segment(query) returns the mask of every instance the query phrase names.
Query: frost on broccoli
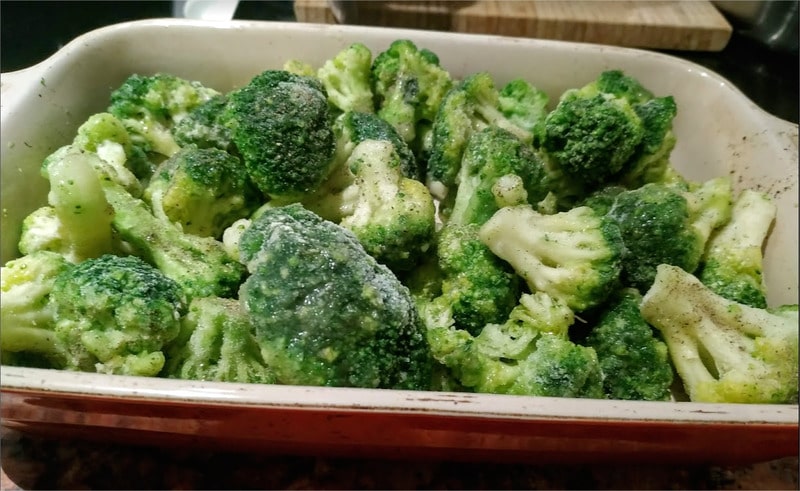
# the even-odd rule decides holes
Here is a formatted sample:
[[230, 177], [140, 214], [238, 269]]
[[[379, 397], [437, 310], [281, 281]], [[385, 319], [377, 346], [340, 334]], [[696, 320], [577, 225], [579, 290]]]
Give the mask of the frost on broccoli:
[[653, 329], [643, 318], [640, 311], [641, 295], [637, 290], [629, 289], [617, 292], [602, 308], [597, 321], [592, 326], [585, 345], [592, 347], [597, 354], [602, 369], [604, 391], [609, 399], [636, 400], [668, 400], [673, 379], [673, 370], [669, 360], [667, 345], [656, 335]]
[[400, 39], [395, 41], [384, 51], [377, 54], [373, 60], [371, 70], [372, 86], [377, 114], [392, 125], [407, 144], [416, 140], [417, 126], [434, 120], [440, 104], [453, 83], [449, 73], [441, 67], [438, 56], [428, 49], [420, 48], [409, 40]]
[[184, 232], [204, 237], [220, 238], [224, 230], [237, 220], [248, 216], [263, 202], [263, 197], [251, 182], [247, 172], [239, 158], [217, 148], [198, 148], [192, 145], [183, 148], [159, 166], [145, 190], [144, 199], [151, 205], [153, 212], [180, 226]]
[[229, 100], [229, 94], [218, 94], [192, 109], [172, 127], [171, 131], [175, 141], [181, 147], [192, 145], [202, 148], [215, 148], [235, 153], [235, 148], [231, 129], [227, 123], [227, 115], [226, 110]]
[[204, 297], [192, 300], [185, 315], [181, 320], [181, 330], [176, 339], [172, 341], [167, 352], [168, 358], [162, 375], [172, 378], [245, 383], [273, 383], [276, 379], [264, 360], [249, 317], [236, 299], [225, 299], [217, 297]]
[[714, 292], [730, 300], [760, 308], [766, 308], [766, 287], [762, 277], [763, 261], [762, 249], [777, 213], [777, 207], [766, 194], [753, 190], [743, 190], [733, 204], [730, 220], [715, 232], [708, 241], [697, 276], [705, 284]]
[[267, 70], [252, 78], [247, 85], [230, 93], [225, 118], [232, 131], [233, 141], [254, 184], [265, 195], [272, 198], [289, 201], [298, 199], [317, 188], [327, 177], [332, 167], [335, 144], [326, 92], [320, 81], [316, 78], [300, 76], [281, 70]]
[[652, 286], [643, 297], [641, 311], [645, 320], [660, 331], [669, 348], [670, 357], [691, 400], [697, 402], [755, 403], [797, 403], [798, 391], [798, 320], [796, 315], [787, 315], [734, 302], [717, 295], [691, 274], [676, 266], [660, 265]]
[[500, 208], [480, 229], [480, 240], [500, 258], [508, 262], [525, 281], [533, 292], [544, 292], [566, 303], [569, 307], [578, 312], [600, 305], [617, 286], [621, 269], [624, 250], [619, 229], [616, 224], [597, 214], [590, 207], [580, 207], [550, 215], [544, 215], [536, 211], [529, 205]]
[[240, 240], [240, 260], [247, 265], [250, 275], [242, 286], [239, 297], [253, 324], [266, 363], [274, 372], [278, 383], [287, 384], [412, 389], [428, 389], [430, 382], [431, 361], [424, 330], [409, 292], [388, 268], [377, 263], [364, 249], [352, 233], [295, 204], [265, 210], [245, 231]]
[[317, 70], [316, 75], [325, 87], [329, 102], [340, 111], [345, 112], [351, 111], [367, 113], [371, 113], [375, 111], [371, 80], [372, 53], [363, 43], [353, 43], [328, 60]]
[[568, 327], [574, 322], [573, 313], [566, 304], [539, 291], [533, 294], [523, 294], [505, 321], [500, 323], [487, 325], [476, 335], [444, 323], [429, 325], [428, 338], [434, 358], [448, 368], [459, 383], [477, 392], [538, 396], [603, 398], [602, 375], [594, 349], [574, 344], [567, 336]]

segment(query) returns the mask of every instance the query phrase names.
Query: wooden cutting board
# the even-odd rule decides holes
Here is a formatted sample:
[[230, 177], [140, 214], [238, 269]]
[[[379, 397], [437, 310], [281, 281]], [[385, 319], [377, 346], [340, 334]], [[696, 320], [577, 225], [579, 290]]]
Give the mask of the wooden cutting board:
[[[356, 18], [345, 20], [349, 24], [412, 28], [574, 41], [653, 49], [715, 51], [723, 50], [730, 38], [733, 28], [711, 2], [699, 0], [679, 1], [602, 1], [530, 0], [422, 1], [351, 1], [348, 11], [356, 11]], [[294, 8], [297, 21], [316, 23], [338, 23], [327, 0], [295, 0]]]

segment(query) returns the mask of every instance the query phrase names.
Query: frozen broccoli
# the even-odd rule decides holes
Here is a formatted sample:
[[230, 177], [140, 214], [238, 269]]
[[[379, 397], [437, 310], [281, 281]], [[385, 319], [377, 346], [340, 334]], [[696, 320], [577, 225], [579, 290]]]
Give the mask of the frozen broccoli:
[[619, 228], [616, 224], [587, 207], [580, 207], [550, 215], [544, 215], [536, 211], [528, 204], [502, 208], [480, 228], [480, 238], [497, 256], [508, 262], [525, 281], [533, 292], [544, 292], [562, 301], [577, 312], [600, 305], [617, 286], [622, 265], [624, 250]]
[[172, 127], [171, 131], [175, 141], [181, 147], [192, 145], [202, 148], [215, 148], [235, 153], [232, 131], [226, 120], [227, 114], [226, 110], [229, 100], [229, 94], [219, 94], [209, 99], [191, 110]]
[[247, 265], [250, 275], [240, 289], [240, 300], [250, 316], [266, 363], [274, 371], [278, 383], [286, 384], [415, 389], [429, 388], [431, 373], [431, 361], [424, 330], [409, 292], [388, 268], [376, 262], [349, 231], [305, 209], [299, 203], [265, 210], [243, 234], [239, 245], [241, 261]]
[[575, 321], [572, 311], [562, 302], [541, 292], [532, 294], [524, 294], [503, 323], [485, 325], [477, 336], [445, 324], [428, 324], [428, 338], [434, 358], [448, 368], [459, 383], [477, 392], [561, 397], [603, 398], [601, 369], [594, 349], [574, 344], [567, 336], [568, 327]]
[[[108, 111], [120, 120], [130, 134], [133, 144], [149, 154], [155, 153], [168, 158], [180, 148], [171, 134], [171, 128], [193, 109], [220, 93], [216, 90], [203, 86], [200, 82], [186, 80], [171, 74], [159, 73], [149, 76], [136, 74], [129, 76], [111, 95]], [[146, 169], [139, 169], [146, 174], [136, 176], [141, 179], [147, 179]]]
[[335, 145], [326, 91], [317, 78], [300, 76], [281, 70], [266, 70], [253, 78], [247, 85], [230, 93], [225, 118], [232, 130], [233, 140], [251, 179], [260, 191], [270, 198], [285, 200], [298, 199], [318, 187], [328, 175], [332, 167]]
[[266, 366], [249, 317], [236, 299], [225, 299], [217, 297], [206, 297], [193, 299], [185, 316], [181, 320], [181, 331], [167, 351], [167, 362], [162, 375], [172, 378], [248, 383], [273, 383], [275, 378], [270, 369]]
[[418, 47], [409, 40], [402, 39], [395, 41], [384, 51], [375, 56], [371, 68], [372, 86], [377, 114], [392, 125], [408, 144], [416, 140], [417, 126], [427, 121], [433, 121], [445, 95], [452, 85], [452, 80], [449, 73], [441, 67], [438, 56], [430, 50]]
[[762, 278], [763, 256], [762, 248], [777, 214], [777, 207], [766, 194], [753, 190], [743, 190], [733, 204], [730, 220], [715, 232], [708, 241], [697, 276], [705, 284], [714, 292], [730, 300], [760, 308], [767, 308], [766, 287]]
[[537, 88], [524, 79], [519, 78], [510, 81], [500, 89], [498, 101], [499, 110], [511, 123], [530, 132], [533, 136], [532, 143], [538, 147], [544, 138], [544, 122], [548, 112], [549, 96], [543, 91]]
[[697, 402], [759, 403], [797, 403], [798, 391], [798, 316], [752, 307], [728, 300], [714, 293], [694, 276], [679, 267], [665, 264], [659, 266], [652, 286], [643, 297], [641, 311], [645, 320], [660, 331], [669, 348], [670, 357], [691, 400]]
[[345, 112], [351, 111], [367, 113], [371, 113], [375, 111], [371, 80], [372, 53], [363, 43], [353, 43], [328, 60], [317, 70], [316, 75], [325, 87], [329, 102], [340, 111]]
[[593, 348], [597, 354], [603, 373], [603, 385], [606, 395], [612, 399], [637, 400], [668, 400], [670, 396], [670, 388], [673, 381], [673, 370], [669, 360], [667, 345], [656, 335], [651, 327], [643, 318], [640, 312], [641, 295], [637, 290], [627, 289], [617, 293], [604, 305], [597, 321], [592, 327], [585, 344]]
[[217, 148], [198, 148], [192, 145], [183, 148], [161, 164], [150, 180], [143, 197], [151, 206], [154, 213], [180, 226], [185, 233], [206, 237], [221, 238], [223, 231], [238, 219], [247, 217], [262, 203], [263, 197], [252, 183], [244, 166], [237, 157]]
[[622, 192], [616, 196], [607, 217], [619, 226], [625, 246], [628, 251], [623, 261], [622, 280], [625, 285], [635, 287], [641, 292], [646, 291], [652, 283], [658, 264], [670, 264], [678, 266], [691, 273], [697, 269], [707, 242], [712, 232], [730, 219], [732, 192], [730, 178], [723, 177], [710, 180], [689, 191], [679, 187], [650, 182], [639, 188]]
[[672, 130], [672, 123], [677, 113], [677, 106], [672, 96], [665, 96], [651, 99], [632, 106], [642, 122], [644, 132], [639, 146], [615, 180], [629, 188], [634, 188], [650, 182], [670, 182], [680, 177], [671, 165], [669, 158], [677, 140]]

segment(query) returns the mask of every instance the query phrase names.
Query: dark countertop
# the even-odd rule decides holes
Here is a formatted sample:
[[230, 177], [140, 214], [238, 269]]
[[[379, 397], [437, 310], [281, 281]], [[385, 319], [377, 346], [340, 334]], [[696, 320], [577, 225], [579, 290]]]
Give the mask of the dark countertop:
[[[442, 462], [404, 462], [224, 453], [184, 449], [179, 450], [49, 439], [25, 435], [3, 428], [2, 433], [2, 472], [0, 484], [3, 490], [32, 489], [426, 489], [798, 489], [798, 461], [796, 457], [743, 466], [573, 465], [553, 466]], [[3, 72], [20, 69], [39, 62], [79, 34], [115, 22], [172, 15], [172, 3], [160, 1], [134, 2], [20, 2], [0, 1], [2, 28], [0, 64]], [[669, 52], [722, 74], [765, 110], [788, 121], [798, 123], [798, 54], [773, 52], [745, 37], [736, 34], [723, 52]], [[271, 2], [246, 2], [240, 6], [235, 18], [292, 20], [291, 1]]]

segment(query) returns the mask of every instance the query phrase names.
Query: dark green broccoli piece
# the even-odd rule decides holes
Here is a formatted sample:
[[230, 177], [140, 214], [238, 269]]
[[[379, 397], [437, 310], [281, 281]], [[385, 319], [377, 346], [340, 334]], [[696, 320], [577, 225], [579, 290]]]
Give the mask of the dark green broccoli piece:
[[115, 213], [112, 224], [119, 237], [134, 249], [134, 253], [155, 266], [167, 276], [179, 284], [189, 299], [210, 296], [235, 297], [246, 272], [243, 266], [227, 254], [223, 243], [211, 237], [201, 237], [184, 233], [167, 220], [154, 216], [145, 202], [132, 196], [115, 183], [106, 183], [104, 187], [105, 194]]
[[272, 383], [276, 380], [270, 369], [266, 366], [256, 339], [253, 326], [238, 300], [215, 297], [206, 297], [193, 299], [186, 314], [181, 320], [181, 331], [167, 351], [167, 362], [162, 375], [172, 378], [247, 383]]
[[487, 324], [476, 336], [447, 324], [447, 316], [442, 317], [442, 324], [428, 324], [428, 338], [434, 358], [448, 368], [459, 383], [477, 392], [560, 397], [603, 398], [602, 373], [594, 349], [578, 345], [568, 339], [567, 332], [574, 319], [573, 312], [562, 302], [538, 291], [533, 294], [523, 294], [505, 321], [498, 324]]
[[152, 376], [157, 375], [165, 363], [163, 348], [178, 335], [180, 318], [185, 310], [185, 299], [179, 286], [156, 269], [138, 258], [131, 256], [106, 255], [99, 258], [89, 259], [55, 277], [50, 297], [55, 306], [55, 331], [58, 347], [66, 352], [66, 369], [105, 373]]
[[513, 134], [501, 128], [491, 126], [477, 132], [471, 136], [463, 155], [454, 202], [447, 223], [460, 224], [474, 223], [480, 225], [486, 222], [499, 208], [510, 205], [535, 204], [545, 198], [550, 191], [548, 187], [548, 174], [542, 159], [535, 153], [531, 146], [523, 142]]
[[677, 113], [677, 106], [672, 96], [651, 99], [633, 106], [635, 111], [641, 120], [644, 131], [641, 143], [616, 180], [630, 188], [635, 188], [650, 182], [669, 182], [677, 172], [671, 166], [669, 158], [677, 140], [672, 130], [672, 123]]
[[789, 403], [797, 404], [798, 392], [798, 319], [795, 307], [774, 310], [760, 309], [728, 300], [716, 294], [691, 274], [676, 266], [663, 264], [658, 266], [654, 283], [642, 298], [641, 311], [644, 319], [660, 332], [668, 346], [671, 359], [691, 401], [699, 402], [746, 403], [768, 404]]
[[235, 153], [235, 147], [231, 128], [227, 124], [227, 107], [229, 100], [229, 94], [220, 94], [212, 97], [192, 110], [172, 127], [171, 131], [175, 141], [181, 147], [192, 145], [202, 148], [215, 148]]
[[766, 287], [762, 278], [763, 260], [762, 248], [777, 214], [777, 207], [766, 194], [753, 190], [743, 190], [733, 204], [730, 220], [711, 235], [706, 247], [697, 276], [711, 290], [726, 299], [758, 308], [767, 308]]
[[[437, 240], [438, 271], [431, 271], [432, 277], [437, 283], [431, 283], [427, 289], [427, 298], [421, 297], [423, 317], [429, 325], [430, 316], [437, 317], [444, 314], [453, 319], [455, 327], [477, 335], [486, 324], [503, 322], [517, 303], [521, 288], [520, 279], [508, 265], [497, 257], [479, 240], [478, 233], [479, 227], [475, 224], [447, 225], [440, 231]], [[423, 293], [416, 286], [415, 293]], [[430, 302], [431, 306], [423, 305]]]
[[274, 199], [294, 200], [316, 189], [328, 175], [332, 167], [335, 144], [330, 112], [324, 87], [318, 79], [296, 75], [282, 70], [267, 70], [254, 77], [247, 85], [231, 93], [225, 117], [232, 130], [233, 140], [252, 180], [262, 193]]
[[578, 312], [600, 305], [618, 285], [624, 249], [619, 227], [612, 221], [596, 213], [590, 207], [580, 207], [550, 215], [544, 215], [536, 211], [528, 204], [502, 208], [480, 228], [480, 238], [498, 257], [508, 262], [525, 281], [533, 292], [544, 292], [566, 303], [569, 307]]
[[606, 185], [592, 192], [576, 203], [576, 206], [587, 206], [591, 208], [599, 215], [606, 215], [611, 209], [617, 196], [621, 193], [628, 190], [627, 188], [621, 185]]
[[274, 370], [278, 383], [287, 384], [412, 389], [429, 388], [431, 373], [431, 360], [424, 329], [409, 293], [389, 269], [376, 262], [349, 231], [312, 213], [297, 204], [265, 210], [242, 235], [239, 246], [241, 259], [251, 273], [240, 289], [240, 299], [251, 318], [267, 365]]
[[373, 113], [375, 109], [371, 81], [372, 53], [363, 43], [353, 43], [328, 60], [317, 70], [316, 75], [325, 87], [329, 102], [340, 111], [345, 112], [351, 111], [367, 113]]
[[[157, 73], [150, 76], [135, 74], [128, 77], [111, 95], [108, 111], [121, 121], [131, 136], [132, 143], [147, 153], [156, 153], [168, 158], [180, 148], [171, 134], [171, 128], [193, 109], [220, 93], [215, 90], [204, 86], [199, 81], [190, 81], [167, 73]], [[149, 177], [147, 168], [141, 168], [134, 172], [141, 180]]]
[[252, 183], [244, 166], [237, 157], [217, 148], [199, 148], [192, 146], [185, 147], [161, 164], [151, 179], [144, 193], [144, 199], [151, 205], [153, 212], [180, 226], [185, 233], [206, 237], [220, 238], [225, 229], [238, 219], [248, 217], [263, 201], [263, 197]]
[[637, 79], [627, 75], [622, 70], [606, 70], [599, 75], [591, 85], [600, 92], [612, 95], [626, 100], [632, 105], [644, 103], [652, 99], [655, 95], [643, 86]]
[[37, 251], [9, 261], [0, 270], [0, 347], [3, 364], [33, 365], [43, 367], [64, 368], [66, 361], [63, 351], [57, 343], [55, 331], [55, 308], [50, 298], [55, 280], [59, 275], [74, 266], [61, 255], [47, 251]]
[[670, 363], [666, 344], [656, 336], [652, 328], [643, 318], [640, 312], [641, 295], [637, 290], [629, 289], [621, 291], [604, 305], [597, 321], [592, 327], [585, 344], [593, 348], [597, 354], [603, 373], [603, 385], [606, 395], [612, 399], [635, 400], [668, 400], [673, 379], [673, 370]]
[[641, 292], [646, 291], [652, 283], [658, 264], [672, 264], [693, 273], [698, 267], [707, 242], [713, 230], [727, 222], [730, 216], [732, 190], [729, 178], [717, 178], [708, 181], [695, 190], [690, 191], [677, 187], [654, 183], [649, 183], [639, 188], [623, 192], [617, 195], [607, 217], [619, 226], [627, 252], [623, 261], [621, 277], [623, 284], [637, 288]]
[[500, 89], [498, 101], [498, 106], [502, 114], [513, 124], [530, 132], [533, 136], [532, 143], [538, 147], [544, 139], [544, 122], [548, 112], [549, 96], [543, 91], [537, 88], [524, 79], [513, 79]]
[[531, 143], [532, 135], [528, 130], [518, 126], [506, 117], [500, 109], [500, 96], [491, 76], [484, 71], [470, 75], [455, 85], [446, 95], [440, 106], [433, 123], [431, 153], [428, 163], [427, 182], [437, 198], [445, 198], [447, 191], [455, 185], [461, 164], [463, 153], [472, 134], [488, 126], [497, 126], [510, 131], [526, 143]]
[[441, 67], [438, 56], [430, 50], [418, 47], [409, 40], [401, 39], [393, 42], [389, 47], [374, 58], [371, 69], [372, 77], [372, 86], [378, 115], [391, 124], [405, 141], [410, 143], [416, 139], [417, 127], [421, 122], [434, 120], [438, 109], [445, 95], [452, 85], [452, 80], [449, 73]]

